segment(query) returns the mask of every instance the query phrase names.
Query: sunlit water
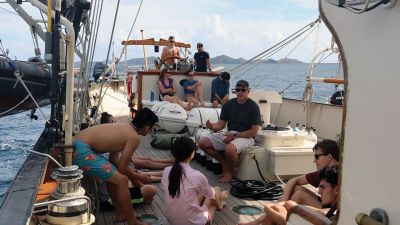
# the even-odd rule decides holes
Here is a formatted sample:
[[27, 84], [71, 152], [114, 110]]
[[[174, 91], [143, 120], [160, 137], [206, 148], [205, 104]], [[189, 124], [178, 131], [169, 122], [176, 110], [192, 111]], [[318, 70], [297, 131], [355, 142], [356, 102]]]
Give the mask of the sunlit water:
[[[28, 154], [29, 153], [24, 152], [25, 149], [32, 149], [44, 128], [45, 121], [37, 111], [36, 115], [40, 118], [37, 120], [31, 120], [28, 115], [28, 112], [18, 114], [0, 118], [0, 203], [2, 203], [4, 196], [7, 191], [9, 186], [13, 180], [19, 169], [24, 162]], [[50, 111], [48, 106], [42, 109], [48, 115]]]
[[[41, 133], [45, 123], [39, 112], [36, 113], [40, 119], [31, 121], [28, 115], [29, 111], [15, 115], [0, 118], [0, 204], [1, 204], [10, 184], [13, 180], [19, 169], [28, 155], [23, 150], [28, 149], [32, 149]], [[244, 79], [250, 82], [251, 89], [260, 89], [281, 91], [291, 84], [294, 83], [290, 88], [283, 93], [285, 97], [301, 99], [306, 82], [305, 75], [307, 70], [308, 64], [263, 64], [257, 66], [245, 73], [249, 67], [236, 74], [232, 74], [231, 87], [240, 79]], [[318, 102], [326, 102], [328, 98], [335, 90], [335, 86], [330, 84], [318, 84], [314, 84], [315, 94], [314, 100]], [[313, 76], [328, 77], [335, 77], [338, 70], [338, 64], [319, 64], [313, 72]], [[238, 65], [223, 65], [227, 71]], [[49, 115], [50, 107], [44, 107], [45, 115]], [[212, 65], [214, 68], [221, 65]]]

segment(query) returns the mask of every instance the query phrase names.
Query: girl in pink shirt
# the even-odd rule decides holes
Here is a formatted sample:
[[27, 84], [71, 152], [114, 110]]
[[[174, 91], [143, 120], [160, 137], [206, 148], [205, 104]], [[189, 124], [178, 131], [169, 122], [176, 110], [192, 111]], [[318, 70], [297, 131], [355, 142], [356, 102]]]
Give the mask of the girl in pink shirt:
[[193, 157], [195, 152], [195, 145], [191, 138], [181, 137], [176, 139], [171, 148], [171, 152], [175, 159], [175, 164], [164, 169], [161, 182], [166, 202], [166, 216], [170, 223], [174, 225], [202, 225], [211, 224], [213, 214], [216, 208], [215, 191], [208, 183], [207, 177], [200, 172], [192, 168], [189, 164]]

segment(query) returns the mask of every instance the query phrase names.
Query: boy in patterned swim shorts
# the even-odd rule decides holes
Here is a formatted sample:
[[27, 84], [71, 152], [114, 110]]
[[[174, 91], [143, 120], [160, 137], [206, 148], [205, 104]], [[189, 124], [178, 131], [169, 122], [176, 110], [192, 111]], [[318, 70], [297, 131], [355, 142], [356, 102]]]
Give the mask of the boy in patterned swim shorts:
[[[137, 173], [129, 167], [133, 153], [139, 145], [141, 137], [147, 135], [151, 129], [158, 120], [157, 116], [149, 109], [146, 108], [138, 111], [131, 125], [127, 124], [117, 124], [109, 123], [88, 128], [77, 134], [74, 138], [74, 156], [73, 163], [78, 166], [88, 175], [100, 180], [106, 181], [108, 191], [111, 197], [115, 210], [116, 222], [127, 221], [128, 225], [144, 224], [137, 220], [134, 212], [131, 206], [131, 201], [128, 184], [130, 180], [134, 186], [140, 188], [141, 193], [145, 202], [151, 202], [152, 199], [156, 192], [156, 188], [151, 185], [143, 185], [151, 181], [149, 175]], [[109, 161], [102, 154], [104, 153], [109, 153]]]

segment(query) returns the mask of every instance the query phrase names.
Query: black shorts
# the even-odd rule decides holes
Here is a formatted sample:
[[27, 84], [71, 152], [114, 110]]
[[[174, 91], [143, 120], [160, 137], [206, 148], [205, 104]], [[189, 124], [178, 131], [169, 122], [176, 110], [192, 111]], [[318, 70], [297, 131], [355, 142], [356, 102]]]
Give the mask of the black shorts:
[[211, 102], [216, 101], [219, 103], [222, 103], [214, 96], [211, 97]]
[[174, 96], [174, 94], [166, 93], [160, 93], [159, 97], [159, 101], [162, 101], [163, 97], [167, 95], [170, 96]]
[[141, 191], [139, 187], [133, 187], [129, 189], [131, 197], [131, 203], [134, 204], [140, 204], [144, 202], [144, 199], [142, 195]]

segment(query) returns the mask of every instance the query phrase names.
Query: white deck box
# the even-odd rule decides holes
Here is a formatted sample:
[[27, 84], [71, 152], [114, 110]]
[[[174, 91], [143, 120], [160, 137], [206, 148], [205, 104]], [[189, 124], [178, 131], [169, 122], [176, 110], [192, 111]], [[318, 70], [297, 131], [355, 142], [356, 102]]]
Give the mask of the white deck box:
[[258, 160], [260, 170], [265, 179], [270, 180], [277, 180], [275, 173], [282, 179], [286, 180], [296, 176], [312, 172], [316, 170], [316, 166], [313, 160], [314, 153], [312, 149], [315, 143], [307, 141], [305, 141], [303, 146], [299, 147], [287, 147], [267, 148], [263, 146], [254, 146], [249, 148], [241, 157], [240, 165], [237, 170], [237, 177], [242, 180], [246, 180], [250, 179], [263, 181], [258, 171], [256, 164], [253, 158], [253, 155]]

